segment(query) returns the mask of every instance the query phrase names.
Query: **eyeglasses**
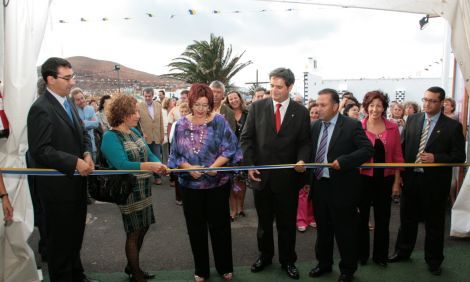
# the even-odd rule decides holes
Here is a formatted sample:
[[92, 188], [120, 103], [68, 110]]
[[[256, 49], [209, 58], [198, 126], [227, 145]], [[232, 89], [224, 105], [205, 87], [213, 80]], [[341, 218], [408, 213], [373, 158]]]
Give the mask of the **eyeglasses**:
[[441, 102], [439, 101], [441, 100], [431, 99], [423, 98], [421, 99], [423, 103], [431, 103], [433, 104]]
[[74, 73], [73, 75], [64, 76], [64, 77], [58, 76], [56, 77], [67, 81], [71, 81], [69, 80], [75, 79], [76, 75]]
[[207, 104], [195, 104], [194, 103], [193, 108], [204, 109], [205, 109], [209, 108], [209, 105]]

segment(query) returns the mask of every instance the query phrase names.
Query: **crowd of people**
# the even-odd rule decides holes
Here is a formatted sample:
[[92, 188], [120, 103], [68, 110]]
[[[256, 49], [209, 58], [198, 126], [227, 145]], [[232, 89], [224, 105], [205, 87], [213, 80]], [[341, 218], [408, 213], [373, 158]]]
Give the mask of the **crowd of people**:
[[[194, 261], [194, 281], [201, 282], [210, 278], [209, 251], [209, 235], [217, 272], [225, 280], [233, 280], [231, 222], [246, 216], [244, 205], [246, 189], [252, 188], [258, 222], [257, 240], [259, 255], [251, 267], [253, 274], [262, 271], [271, 264], [275, 252], [273, 227], [277, 227], [279, 263], [289, 278], [299, 279], [300, 274], [296, 266], [296, 231], [304, 232], [309, 226], [316, 228], [315, 256], [318, 262], [307, 274], [311, 277], [319, 277], [332, 271], [334, 239], [341, 255], [339, 281], [352, 281], [359, 264], [368, 265], [370, 256], [375, 264], [382, 267], [409, 259], [416, 241], [418, 222], [425, 222], [425, 260], [431, 274], [440, 275], [443, 261], [445, 210], [453, 175], [452, 167], [419, 167], [423, 163], [459, 163], [465, 161], [463, 128], [455, 114], [456, 103], [439, 87], [431, 87], [423, 92], [422, 110], [416, 102], [401, 103], [389, 100], [388, 95], [378, 90], [367, 92], [361, 104], [350, 92], [343, 93], [327, 88], [320, 91], [316, 99], [304, 103], [302, 97], [289, 98], [296, 78], [288, 68], [277, 68], [270, 73], [270, 90], [256, 88], [250, 103], [246, 103], [242, 94], [234, 90], [226, 91], [223, 82], [214, 81], [208, 85], [195, 83], [187, 90], [181, 92], [178, 100], [167, 97], [162, 89], [155, 98], [154, 88], [144, 88], [140, 102], [133, 97], [124, 95], [104, 96], [98, 102], [92, 99], [87, 102], [83, 91], [75, 86], [75, 75], [69, 62], [60, 58], [50, 58], [41, 66], [42, 82], [38, 82], [39, 96], [28, 113], [28, 166], [55, 169], [67, 175], [62, 177], [40, 176], [30, 180], [36, 219], [41, 225], [42, 259], [48, 262], [50, 281], [94, 281], [85, 275], [80, 259], [88, 197], [85, 179], [95, 168], [95, 163], [106, 162], [110, 169], [149, 171], [139, 175], [126, 204], [119, 205], [126, 237], [125, 250], [128, 263], [124, 270], [131, 281], [146, 281], [155, 275], [140, 269], [140, 252], [149, 226], [155, 222], [151, 196], [151, 185], [161, 185], [170, 168], [188, 170], [170, 174], [170, 185], [175, 188], [175, 203], [182, 206]], [[400, 225], [394, 254], [389, 255], [390, 234], [389, 229], [392, 199], [400, 194]], [[234, 171], [217, 171], [218, 167], [245, 165], [252, 166], [295, 164], [291, 169]], [[0, 195], [6, 220], [10, 220], [13, 212], [0, 175]], [[413, 168], [382, 167], [357, 168], [365, 163], [415, 163]], [[370, 208], [374, 208], [372, 252], [370, 248]], [[316, 163], [318, 167], [306, 169], [306, 163]]]

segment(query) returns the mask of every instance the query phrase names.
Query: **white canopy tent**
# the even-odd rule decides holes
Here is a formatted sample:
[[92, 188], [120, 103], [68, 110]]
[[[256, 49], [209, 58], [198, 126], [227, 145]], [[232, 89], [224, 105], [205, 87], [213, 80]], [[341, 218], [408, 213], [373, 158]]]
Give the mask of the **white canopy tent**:
[[[47, 22], [51, 0], [5, 0], [8, 5], [0, 7], [0, 80], [4, 82], [4, 104], [10, 123], [10, 137], [6, 140], [0, 140], [0, 167], [25, 167], [25, 153], [27, 149], [26, 119], [29, 108], [35, 98], [35, 87], [37, 78], [36, 69], [37, 60]], [[33, 216], [32, 207], [26, 176], [5, 176], [6, 183], [14, 208], [14, 222], [6, 227], [0, 223], [0, 281], [39, 281], [33, 254], [27, 243], [28, 238], [33, 230]], [[428, 14], [443, 17], [448, 21], [451, 27], [451, 44], [457, 61], [462, 71], [467, 89], [470, 89], [470, 1], [466, 0], [348, 0], [338, 1], [332, 0], [314, 1], [276, 1], [291, 3], [323, 5]], [[4, 216], [0, 212], [0, 219]]]

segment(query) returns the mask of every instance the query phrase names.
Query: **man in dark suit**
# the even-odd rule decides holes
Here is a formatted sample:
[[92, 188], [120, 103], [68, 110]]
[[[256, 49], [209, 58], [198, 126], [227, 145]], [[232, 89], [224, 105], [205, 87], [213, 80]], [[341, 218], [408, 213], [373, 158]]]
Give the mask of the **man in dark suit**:
[[[75, 83], [73, 70], [69, 62], [60, 58], [49, 58], [41, 67], [42, 76], [47, 86], [46, 92], [35, 101], [31, 107], [27, 118], [29, 151], [34, 167], [55, 169], [65, 174], [64, 176], [46, 176], [36, 177], [36, 183], [46, 216], [46, 228], [48, 236], [48, 261], [50, 281], [90, 281], [84, 274], [80, 258], [80, 251], [85, 227], [87, 194], [84, 176], [89, 175], [94, 168], [91, 152], [91, 145], [90, 140], [71, 101], [66, 97]], [[80, 176], [74, 176], [76, 169]]]
[[332, 163], [331, 168], [317, 168], [312, 170], [311, 179], [311, 195], [313, 199], [314, 212], [317, 225], [317, 238], [315, 249], [318, 265], [309, 272], [309, 276], [318, 277], [332, 271], [334, 238], [337, 243], [341, 257], [339, 265], [341, 275], [338, 281], [352, 281], [353, 275], [357, 268], [358, 253], [356, 247], [356, 236], [358, 221], [358, 214], [357, 209], [360, 190], [360, 176], [358, 167], [372, 157], [374, 150], [359, 121], [344, 116], [339, 113], [339, 95], [334, 89], [324, 89], [319, 92], [317, 101], [319, 120], [312, 125], [311, 132], [313, 147], [313, 162], [318, 163]]
[[[422, 168], [408, 168], [402, 173], [403, 179], [403, 186], [401, 198], [400, 215], [401, 223], [395, 248], [397, 252], [389, 258], [391, 263], [409, 259], [415, 245], [419, 221], [424, 220], [426, 233], [425, 244], [425, 260], [431, 273], [435, 275], [441, 275], [441, 265], [444, 258], [443, 252], [444, 244], [445, 213], [446, 205], [450, 189], [452, 174], [452, 167], [426, 167]], [[408, 117], [405, 128], [402, 133], [402, 141], [405, 163], [460, 163], [465, 161], [465, 143], [461, 124], [441, 113], [446, 92], [440, 87], [431, 87], [424, 93], [423, 102], [423, 112]]]
[[275, 217], [278, 235], [279, 261], [291, 279], [299, 279], [298, 271], [294, 263], [297, 258], [295, 250], [296, 232], [296, 215], [298, 200], [298, 191], [302, 187], [301, 176], [305, 170], [302, 164], [310, 157], [310, 141], [308, 132], [309, 124], [309, 114], [306, 108], [292, 101], [289, 97], [295, 79], [293, 74], [289, 69], [279, 68], [270, 73], [270, 78], [272, 98], [264, 99], [253, 103], [247, 118], [241, 137], [241, 145], [244, 152], [244, 161], [246, 165], [298, 164], [294, 169], [266, 170], [261, 171], [255, 170], [247, 171], [251, 180], [259, 183], [259, 189], [254, 190], [254, 197], [258, 218], [258, 227], [257, 236], [260, 255], [251, 268], [252, 273], [260, 271], [266, 266], [271, 264], [274, 253], [273, 222]]

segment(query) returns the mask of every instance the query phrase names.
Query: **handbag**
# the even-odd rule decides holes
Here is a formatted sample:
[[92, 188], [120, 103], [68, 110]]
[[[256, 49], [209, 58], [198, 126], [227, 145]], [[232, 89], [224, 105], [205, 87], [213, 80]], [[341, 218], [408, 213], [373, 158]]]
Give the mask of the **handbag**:
[[[132, 191], [133, 187], [137, 185], [137, 177], [133, 174], [114, 174], [110, 175], [91, 175], [87, 177], [87, 186], [90, 196], [96, 200], [106, 202], [115, 203], [119, 205], [125, 204], [129, 196]], [[108, 166], [103, 154], [97, 154], [97, 164], [96, 169], [110, 169]], [[114, 130], [112, 131], [116, 132], [121, 139], [120, 133]]]
[[121, 205], [126, 203], [127, 199], [132, 191], [133, 186], [135, 186], [137, 179], [135, 175], [131, 174], [116, 174], [112, 175], [91, 175], [87, 177], [87, 187], [91, 197], [98, 201], [114, 203]]

